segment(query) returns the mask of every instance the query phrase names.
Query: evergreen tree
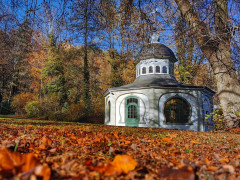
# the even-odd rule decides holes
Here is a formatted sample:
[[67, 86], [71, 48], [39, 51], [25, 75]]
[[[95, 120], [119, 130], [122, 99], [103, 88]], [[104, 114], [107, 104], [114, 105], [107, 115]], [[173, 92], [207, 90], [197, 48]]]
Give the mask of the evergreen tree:
[[123, 85], [123, 83], [124, 83], [122, 78], [122, 74], [121, 74], [123, 71], [122, 65], [123, 65], [121, 56], [119, 54], [116, 49], [109, 49], [108, 52], [111, 59], [111, 63], [110, 61], [111, 67], [111, 73], [110, 77], [111, 81], [111, 86], [113, 87], [117, 87]]
[[54, 39], [54, 35], [50, 34], [52, 35], [49, 35], [48, 52], [48, 60], [42, 72], [43, 77], [47, 82], [44, 89], [44, 95], [48, 98], [52, 99], [53, 96], [57, 97], [58, 101], [59, 107], [56, 107], [56, 110], [61, 110], [61, 109], [66, 101], [67, 97], [66, 91], [65, 88], [65, 81], [64, 72], [63, 61], [60, 55], [59, 49], [56, 46], [56, 40]]
[[30, 82], [29, 71], [30, 67], [28, 61], [30, 51], [31, 53], [32, 47], [32, 43], [31, 45], [32, 37], [32, 32], [33, 32], [30, 26], [30, 22], [27, 18], [20, 26], [17, 30], [13, 30], [10, 34], [10, 38], [12, 39], [13, 47], [11, 56], [12, 60], [12, 65], [13, 71], [11, 81], [11, 93], [10, 97], [14, 96], [14, 95], [19, 93], [28, 91]]

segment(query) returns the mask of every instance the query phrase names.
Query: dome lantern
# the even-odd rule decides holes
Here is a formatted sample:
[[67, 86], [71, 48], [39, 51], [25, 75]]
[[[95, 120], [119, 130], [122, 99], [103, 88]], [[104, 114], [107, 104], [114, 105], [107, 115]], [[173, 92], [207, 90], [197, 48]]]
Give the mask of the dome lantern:
[[174, 77], [174, 63], [178, 61], [177, 60], [174, 54], [171, 49], [164, 45], [160, 43], [159, 42], [159, 38], [156, 34], [154, 32], [151, 38], [151, 43], [147, 44], [145, 44], [138, 54], [136, 58], [136, 59], [140, 61], [137, 65], [136, 68], [136, 77], [138, 77], [142, 75], [157, 74], [161, 75], [164, 74], [168, 74]]

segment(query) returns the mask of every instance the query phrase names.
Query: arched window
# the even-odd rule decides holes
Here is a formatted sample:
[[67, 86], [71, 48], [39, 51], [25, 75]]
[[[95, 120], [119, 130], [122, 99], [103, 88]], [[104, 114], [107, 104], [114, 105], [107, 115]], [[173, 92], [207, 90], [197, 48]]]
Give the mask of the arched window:
[[165, 103], [164, 112], [164, 113], [166, 120], [167, 123], [188, 123], [190, 118], [190, 107], [189, 105], [184, 99], [180, 98], [173, 98], [169, 100]]
[[163, 66], [162, 71], [162, 73], [167, 73], [167, 67], [165, 66]]
[[156, 66], [156, 73], [160, 73], [160, 67], [158, 66]]
[[153, 67], [151, 65], [149, 68], [149, 73], [153, 73]]
[[146, 67], [143, 67], [142, 70], [142, 74], [146, 74]]
[[110, 122], [111, 118], [111, 102], [109, 100], [107, 107], [107, 122]]

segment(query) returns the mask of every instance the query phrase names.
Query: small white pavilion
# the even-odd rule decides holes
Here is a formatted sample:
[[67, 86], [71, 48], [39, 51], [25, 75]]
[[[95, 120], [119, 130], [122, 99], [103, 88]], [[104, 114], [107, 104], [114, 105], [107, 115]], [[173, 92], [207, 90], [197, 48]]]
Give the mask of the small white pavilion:
[[122, 126], [145, 127], [153, 127], [173, 129], [179, 129], [201, 131], [209, 131], [214, 124], [211, 119], [205, 120], [205, 115], [210, 114], [213, 110], [213, 96], [215, 92], [206, 87], [187, 85], [177, 81], [174, 76], [174, 64], [177, 60], [172, 50], [164, 45], [159, 43], [156, 36], [153, 36], [151, 43], [144, 45], [136, 58], [140, 61], [136, 67], [136, 78], [133, 83], [118, 87], [108, 89], [104, 92], [105, 102], [105, 125]]

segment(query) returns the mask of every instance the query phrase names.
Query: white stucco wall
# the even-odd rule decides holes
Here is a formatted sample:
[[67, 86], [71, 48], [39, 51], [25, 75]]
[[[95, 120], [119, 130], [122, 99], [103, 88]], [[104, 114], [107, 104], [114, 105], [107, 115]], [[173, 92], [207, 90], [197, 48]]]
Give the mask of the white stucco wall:
[[[197, 131], [198, 130], [203, 131], [202, 114], [202, 100], [202, 95], [201, 91], [194, 90], [160, 89], [149, 88], [147, 89], [129, 90], [117, 91], [113, 92], [106, 96], [105, 102], [106, 108], [105, 106], [105, 124], [110, 125], [125, 126], [125, 103], [126, 105], [125, 99], [129, 96], [135, 96], [139, 98], [139, 108], [140, 118], [139, 127], [156, 127], [172, 129], [176, 129], [193, 130]], [[177, 95], [184, 99], [188, 102], [191, 107], [191, 118], [190, 116], [191, 123], [182, 125], [178, 124], [167, 124], [163, 122], [165, 122], [164, 109], [164, 105], [168, 99]], [[108, 122], [106, 122], [108, 120], [107, 115], [107, 107], [109, 100], [111, 103], [111, 120]]]

